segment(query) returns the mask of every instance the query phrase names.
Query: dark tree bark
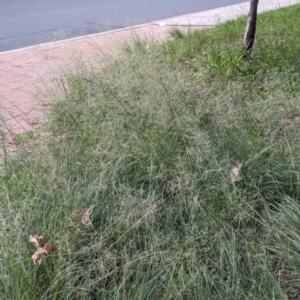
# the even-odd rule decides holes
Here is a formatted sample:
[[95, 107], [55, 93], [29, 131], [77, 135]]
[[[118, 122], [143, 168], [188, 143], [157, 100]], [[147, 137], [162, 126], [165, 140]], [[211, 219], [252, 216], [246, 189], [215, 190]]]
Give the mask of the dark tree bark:
[[256, 28], [257, 10], [259, 0], [250, 0], [250, 9], [249, 11], [247, 24], [244, 37], [243, 43], [245, 47], [246, 51], [247, 51], [251, 50], [254, 44]]

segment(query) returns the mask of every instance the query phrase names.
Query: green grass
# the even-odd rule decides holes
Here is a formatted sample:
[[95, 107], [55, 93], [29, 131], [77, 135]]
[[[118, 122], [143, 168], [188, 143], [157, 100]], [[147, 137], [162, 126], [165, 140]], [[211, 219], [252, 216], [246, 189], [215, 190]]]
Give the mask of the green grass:
[[[100, 63], [64, 75], [63, 92], [52, 95], [53, 103], [43, 130], [18, 138], [18, 153], [7, 156], [0, 169], [0, 299], [7, 299], [210, 299], [298, 299], [300, 292], [300, 142], [299, 138], [300, 120], [300, 60], [299, 56], [300, 30], [299, 24], [300, 5], [258, 16], [256, 43], [250, 57], [244, 58], [242, 46], [245, 18], [207, 30], [186, 34], [174, 31], [167, 42], [159, 45], [140, 40], [125, 45], [117, 58], [108, 58], [105, 67]], [[28, 241], [32, 228], [52, 242], [59, 241], [59, 248], [47, 256], [40, 266], [34, 266], [31, 257], [35, 249]], [[69, 226], [75, 211], [92, 207], [91, 222], [84, 225]], [[230, 177], [231, 168], [241, 163], [240, 180], [232, 183]]]

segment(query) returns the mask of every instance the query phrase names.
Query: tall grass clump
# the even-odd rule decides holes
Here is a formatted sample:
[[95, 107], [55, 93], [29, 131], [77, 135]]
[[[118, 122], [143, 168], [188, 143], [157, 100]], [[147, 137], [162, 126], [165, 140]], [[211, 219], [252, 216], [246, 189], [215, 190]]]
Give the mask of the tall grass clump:
[[[125, 45], [119, 55], [100, 66], [96, 63], [62, 75], [61, 93], [56, 93], [48, 118], [41, 131], [26, 139], [19, 138], [18, 151], [2, 161], [0, 172], [0, 222], [1, 226], [0, 299], [273, 299], [298, 299], [300, 292], [299, 224], [300, 210], [300, 164], [299, 149], [300, 105], [297, 84], [299, 31], [294, 24], [299, 6], [262, 15], [258, 24], [257, 42], [251, 57], [244, 58], [239, 46], [244, 27], [245, 19], [229, 22], [209, 30], [186, 34], [176, 32], [168, 42], [158, 45], [138, 39]], [[28, 241], [29, 235], [33, 230], [56, 244], [56, 249], [48, 254], [39, 265], [34, 265], [31, 257], [35, 249]], [[280, 38], [284, 28], [289, 28], [285, 46]], [[272, 35], [267, 33], [265, 24], [269, 24]]]

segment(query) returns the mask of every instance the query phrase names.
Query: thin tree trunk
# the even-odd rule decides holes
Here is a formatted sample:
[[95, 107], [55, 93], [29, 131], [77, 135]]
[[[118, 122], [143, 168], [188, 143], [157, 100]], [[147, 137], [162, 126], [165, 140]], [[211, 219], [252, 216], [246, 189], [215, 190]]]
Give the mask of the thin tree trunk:
[[249, 11], [247, 24], [244, 37], [243, 43], [247, 51], [251, 50], [254, 44], [256, 28], [257, 10], [259, 0], [250, 0], [250, 9]]

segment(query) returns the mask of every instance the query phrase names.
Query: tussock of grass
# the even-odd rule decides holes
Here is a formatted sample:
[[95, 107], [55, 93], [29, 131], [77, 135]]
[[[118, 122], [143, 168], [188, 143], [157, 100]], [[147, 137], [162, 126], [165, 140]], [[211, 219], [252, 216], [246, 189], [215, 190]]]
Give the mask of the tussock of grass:
[[[103, 67], [94, 66], [66, 75], [63, 84], [64, 95], [57, 95], [44, 128], [37, 136], [19, 140], [19, 153], [6, 159], [0, 170], [0, 222], [2, 229], [0, 234], [1, 256], [0, 296], [4, 299], [271, 299], [298, 299], [300, 291], [299, 227], [300, 208], [299, 111], [299, 58], [297, 48], [300, 30], [295, 24], [299, 14], [300, 6], [296, 6], [259, 16], [257, 41], [251, 57], [244, 58], [240, 48], [245, 19], [227, 23], [212, 29], [188, 34], [173, 33], [171, 40], [159, 46], [139, 40], [126, 46], [121, 54]], [[52, 241], [59, 240], [59, 248], [47, 256], [40, 266], [34, 266], [31, 259], [34, 250], [28, 241], [29, 233], [32, 228]], [[93, 206], [89, 224], [69, 226], [73, 212]], [[230, 173], [232, 166], [241, 164], [240, 175], [242, 179], [232, 183]]]

